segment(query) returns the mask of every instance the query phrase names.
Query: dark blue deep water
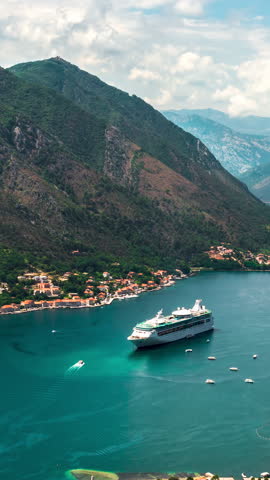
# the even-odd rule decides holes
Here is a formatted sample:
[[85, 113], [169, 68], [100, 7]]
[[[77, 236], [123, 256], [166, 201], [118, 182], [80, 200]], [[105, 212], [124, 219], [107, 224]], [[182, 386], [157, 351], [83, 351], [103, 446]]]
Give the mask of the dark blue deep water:
[[[0, 475], [4, 480], [17, 479], [54, 480], [63, 479], [66, 471], [73, 468], [88, 468], [100, 470], [139, 472], [175, 471], [216, 472], [224, 475], [239, 474], [243, 471], [256, 475], [270, 468], [270, 273], [215, 273], [204, 273], [157, 292], [144, 294], [137, 298], [114, 303], [110, 306], [96, 309], [46, 311], [1, 317], [0, 322], [1, 389], [0, 404]], [[214, 311], [216, 331], [184, 342], [177, 342], [149, 350], [135, 352], [126, 339], [132, 328], [137, 322], [154, 315], [162, 306], [167, 314], [178, 305], [191, 306], [196, 298], [202, 298], [207, 306]], [[79, 370], [68, 369], [81, 358], [87, 364]], [[214, 386], [204, 384], [206, 377], [217, 381]], [[243, 382], [246, 377], [252, 377], [255, 382], [252, 386]], [[215, 355], [217, 359], [214, 363], [207, 360], [208, 355]], [[231, 365], [241, 369], [235, 373], [228, 370]], [[185, 354], [186, 347], [194, 349], [191, 354]], [[259, 355], [257, 360], [252, 359], [253, 352]]]

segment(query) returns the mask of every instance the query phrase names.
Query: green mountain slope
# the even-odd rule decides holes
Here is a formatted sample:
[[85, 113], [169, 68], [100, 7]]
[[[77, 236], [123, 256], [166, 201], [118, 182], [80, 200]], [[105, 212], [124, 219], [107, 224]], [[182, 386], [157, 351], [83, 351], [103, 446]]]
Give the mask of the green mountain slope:
[[236, 245], [254, 249], [268, 245], [270, 216], [269, 208], [253, 197], [243, 184], [230, 175], [199, 140], [177, 127], [143, 101], [105, 84], [94, 77], [59, 58], [15, 66], [10, 71], [0, 70], [0, 148], [1, 176], [0, 196], [2, 201], [0, 242], [35, 251], [68, 254], [75, 246], [86, 252], [103, 252], [107, 254], [127, 256], [145, 261], [151, 257], [189, 258], [194, 253], [204, 251], [211, 242], [230, 240]]
[[[157, 157], [169, 166], [179, 170], [187, 175], [191, 175], [190, 164], [193, 157], [197, 157], [196, 139], [179, 128], [175, 128], [170, 122], [166, 122], [162, 115], [141, 99], [106, 84], [96, 77], [84, 71], [60, 58], [56, 57], [48, 60], [19, 64], [9, 70], [25, 80], [41, 84], [54, 89], [85, 110], [99, 118], [106, 121], [107, 125], [113, 125], [119, 128], [121, 133], [152, 155]], [[211, 167], [211, 155], [204, 159], [209, 161]], [[184, 168], [189, 163], [189, 168]]]

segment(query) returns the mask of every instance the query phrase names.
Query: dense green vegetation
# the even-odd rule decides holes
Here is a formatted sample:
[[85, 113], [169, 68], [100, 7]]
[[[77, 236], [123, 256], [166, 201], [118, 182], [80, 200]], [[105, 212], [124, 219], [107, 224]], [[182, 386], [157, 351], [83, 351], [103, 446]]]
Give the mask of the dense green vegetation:
[[[146, 266], [170, 269], [193, 261], [194, 256], [206, 251], [213, 242], [230, 241], [234, 246], [254, 250], [270, 248], [270, 209], [257, 200], [235, 179], [225, 171], [205, 147], [193, 137], [177, 127], [140, 99], [107, 85], [97, 78], [60, 59], [56, 58], [17, 66], [7, 71], [0, 68], [0, 182], [1, 220], [0, 241], [3, 245], [15, 248], [33, 265], [44, 270], [60, 272], [71, 271], [95, 273], [107, 269], [110, 264], [120, 261], [122, 272]], [[147, 163], [146, 152], [153, 154], [150, 167]], [[112, 126], [117, 128], [108, 140], [108, 131]], [[72, 255], [72, 250], [80, 250], [80, 256]]]
[[[68, 271], [77, 275], [71, 275], [67, 281], [60, 282], [56, 280], [55, 283], [59, 285], [63, 291], [63, 295], [58, 296], [61, 298], [71, 292], [77, 294], [83, 297], [86, 286], [86, 278], [92, 275], [94, 279], [92, 283], [94, 287], [94, 294], [98, 294], [97, 285], [104, 280], [103, 272], [109, 270], [112, 278], [125, 278], [130, 271], [134, 272], [134, 277], [139, 284], [144, 283], [152, 279], [151, 270], [162, 267], [167, 269], [169, 273], [173, 273], [175, 268], [179, 268], [185, 273], [189, 273], [190, 269], [186, 263], [181, 261], [174, 261], [170, 258], [165, 258], [162, 263], [158, 257], [154, 263], [151, 263], [152, 258], [147, 259], [150, 263], [143, 264], [135, 263], [133, 259], [130, 260], [122, 259], [120, 263], [117, 258], [111, 255], [101, 254], [97, 252], [91, 255], [86, 254], [76, 255], [70, 255], [70, 258], [59, 259], [43, 255], [42, 256], [30, 253], [22, 253], [17, 250], [0, 247], [0, 284], [7, 284], [8, 291], [4, 290], [0, 297], [0, 306], [11, 303], [18, 303], [27, 298], [38, 300], [47, 299], [46, 295], [42, 294], [33, 295], [28, 293], [33, 281], [29, 280], [20, 280], [18, 283], [18, 276], [23, 274], [26, 271], [44, 271], [56, 277]], [[142, 273], [139, 278], [136, 273]]]
[[[89, 113], [82, 110], [63, 96], [57, 95], [51, 90], [45, 87], [41, 88], [37, 85], [28, 83], [19, 79], [5, 70], [0, 69], [0, 107], [1, 111], [0, 122], [1, 127], [9, 130], [16, 125], [18, 112], [22, 118], [31, 119], [34, 125], [55, 136], [62, 142], [62, 145], [53, 144], [53, 153], [56, 150], [67, 149], [83, 161], [96, 167], [102, 163], [104, 152], [104, 137], [105, 123]], [[48, 154], [52, 154], [52, 151], [46, 151], [47, 155], [43, 158], [39, 158], [39, 164], [43, 161], [47, 161]]]
[[[139, 145], [146, 151], [159, 158], [175, 168], [186, 169], [184, 165], [190, 162], [193, 155], [193, 149], [196, 145], [196, 139], [168, 121], [159, 113], [141, 99], [106, 84], [98, 78], [83, 71], [77, 67], [59, 58], [53, 58], [48, 60], [19, 64], [9, 69], [20, 78], [52, 88], [87, 111], [109, 124], [117, 125], [126, 136]], [[181, 164], [175, 160], [175, 156], [181, 158]]]

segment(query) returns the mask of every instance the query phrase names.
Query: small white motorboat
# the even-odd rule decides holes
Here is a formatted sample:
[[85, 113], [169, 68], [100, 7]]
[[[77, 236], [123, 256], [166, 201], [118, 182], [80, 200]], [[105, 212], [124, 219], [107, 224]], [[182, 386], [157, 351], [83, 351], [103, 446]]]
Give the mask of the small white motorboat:
[[51, 333], [56, 333], [56, 330], [52, 330]]
[[236, 367], [230, 367], [229, 370], [232, 371], [237, 371], [240, 370]]
[[210, 339], [208, 339], [207, 338], [206, 343], [209, 343], [210, 341]]
[[208, 360], [216, 360], [216, 357], [214, 356], [210, 356], [209, 355]]
[[253, 385], [254, 381], [255, 380], [248, 378], [246, 380], [245, 378], [245, 383], [252, 383]]
[[73, 367], [81, 367], [85, 365], [85, 362], [83, 360], [79, 360], [78, 362], [73, 365]]
[[266, 477], [270, 477], [270, 473], [268, 472], [264, 472], [260, 474], [260, 476], [265, 478]]
[[186, 348], [185, 353], [189, 353], [192, 352], [192, 349], [187, 349]]
[[215, 384], [215, 381], [211, 379], [206, 379], [205, 382], [207, 384]]
[[257, 359], [258, 355], [256, 354], [254, 354], [253, 357], [253, 359]]

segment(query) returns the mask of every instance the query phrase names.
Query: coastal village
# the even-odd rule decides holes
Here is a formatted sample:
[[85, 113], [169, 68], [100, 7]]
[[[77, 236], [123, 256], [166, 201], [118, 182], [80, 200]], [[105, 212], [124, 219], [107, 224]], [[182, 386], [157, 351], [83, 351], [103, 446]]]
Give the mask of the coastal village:
[[221, 245], [215, 246], [211, 246], [209, 250], [206, 253], [211, 260], [219, 260], [217, 261], [226, 260], [230, 260], [234, 261], [238, 263], [244, 267], [246, 262], [252, 262], [259, 265], [266, 265], [264, 266], [270, 265], [270, 255], [262, 253], [255, 254], [250, 251], [245, 251], [233, 249], [230, 245], [226, 245], [225, 243], [221, 243]]
[[[107, 271], [91, 275], [86, 272], [66, 272], [62, 274], [52, 274], [48, 272], [32, 271], [27, 271], [17, 277], [17, 283], [23, 288], [24, 298], [20, 301], [10, 302], [0, 307], [0, 314], [21, 313], [29, 311], [45, 309], [95, 307], [108, 305], [114, 301], [135, 297], [143, 292], [156, 290], [173, 285], [175, 281], [185, 278], [204, 268], [194, 267], [189, 274], [177, 268], [171, 274], [166, 270], [159, 269], [155, 271], [150, 270], [146, 273], [130, 271], [124, 275], [116, 275]], [[205, 253], [209, 260], [214, 265], [214, 269], [223, 268], [227, 263], [238, 269], [249, 270], [263, 269], [267, 271], [270, 267], [270, 255], [263, 253], [254, 253], [233, 248], [230, 244], [221, 243], [220, 245], [212, 246]], [[0, 295], [9, 292], [9, 284], [3, 281], [0, 285]], [[68, 285], [74, 285], [74, 288], [64, 288]], [[76, 291], [79, 283], [81, 292]], [[75, 251], [71, 254], [79, 254], [79, 251]], [[113, 266], [121, 265], [116, 262]]]
[[[0, 314], [21, 313], [29, 311], [44, 309], [95, 307], [109, 305], [112, 301], [135, 297], [143, 292], [156, 290], [173, 285], [176, 280], [187, 278], [187, 275], [177, 268], [173, 274], [168, 274], [167, 270], [159, 270], [150, 272], [150, 280], [145, 279], [145, 275], [141, 272], [137, 273], [130, 271], [125, 278], [113, 278], [110, 272], [104, 271], [100, 280], [88, 275], [87, 271], [81, 274], [68, 272], [58, 276], [53, 276], [45, 272], [26, 272], [22, 275], [18, 277], [18, 282], [31, 283], [24, 287], [27, 292], [33, 298], [24, 300], [19, 303], [14, 303], [3, 305], [0, 309]], [[79, 296], [78, 292], [70, 292], [65, 295], [65, 283], [77, 276], [83, 277], [84, 286], [83, 295]], [[2, 283], [0, 293], [7, 289], [8, 285]], [[59, 285], [54, 282], [58, 281]]]

